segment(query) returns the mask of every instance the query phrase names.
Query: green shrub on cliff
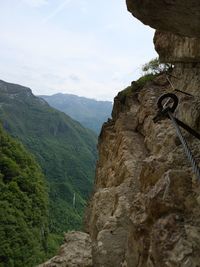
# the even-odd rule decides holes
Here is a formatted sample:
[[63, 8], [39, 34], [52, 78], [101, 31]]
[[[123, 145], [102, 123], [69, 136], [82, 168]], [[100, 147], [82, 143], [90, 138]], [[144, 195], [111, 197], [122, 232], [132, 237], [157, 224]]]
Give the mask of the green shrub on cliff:
[[160, 63], [159, 59], [157, 58], [155, 58], [151, 60], [147, 63], [146, 63], [142, 66], [142, 70], [144, 74], [144, 75], [148, 75], [150, 74], [155, 75], [165, 72], [169, 71], [172, 67], [172, 64], [168, 63]]
[[44, 178], [39, 167], [31, 155], [24, 149], [22, 145], [11, 138], [4, 132], [0, 125], [0, 267], [11, 267], [34, 266], [44, 258], [46, 247], [46, 243], [48, 230], [47, 225], [47, 219], [48, 215], [47, 208], [47, 189], [44, 183]]
[[167, 73], [171, 71], [173, 69], [173, 65], [169, 63], [160, 63], [158, 58], [155, 58], [146, 63], [142, 66], [142, 75], [137, 81], [133, 81], [131, 84], [131, 86], [129, 86], [122, 91], [118, 93], [118, 99], [119, 99], [121, 103], [125, 103], [126, 97], [130, 96], [134, 92], [138, 92], [138, 90], [142, 89], [148, 82], [153, 81], [155, 77], [163, 73]]

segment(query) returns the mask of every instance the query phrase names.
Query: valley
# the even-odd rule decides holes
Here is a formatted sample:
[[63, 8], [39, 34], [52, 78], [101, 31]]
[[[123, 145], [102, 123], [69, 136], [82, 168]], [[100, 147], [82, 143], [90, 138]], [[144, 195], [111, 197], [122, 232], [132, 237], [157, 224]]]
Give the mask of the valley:
[[110, 116], [111, 118], [112, 106], [112, 102], [110, 101], [99, 101], [92, 99], [84, 97], [80, 97], [75, 95], [58, 93], [50, 96], [46, 95], [41, 95], [40, 97], [49, 103], [49, 105], [63, 112], [71, 117], [76, 120], [80, 122], [83, 126], [92, 130], [98, 135], [100, 132], [103, 123], [107, 121]]
[[[91, 193], [92, 189], [95, 172], [95, 166], [97, 158], [97, 152], [96, 148], [97, 140], [95, 133], [90, 130], [85, 128], [80, 124], [65, 114], [49, 106], [46, 101], [33, 95], [30, 89], [22, 86], [0, 81], [0, 120], [4, 129], [13, 137], [23, 143], [26, 148], [33, 154], [41, 167], [46, 179], [48, 185], [49, 207], [49, 211], [48, 228], [49, 226], [48, 249], [49, 253], [53, 252], [63, 237], [63, 232], [75, 229], [77, 230], [82, 228], [82, 220], [83, 210]], [[75, 206], [73, 206], [73, 199], [75, 195], [76, 201]]]

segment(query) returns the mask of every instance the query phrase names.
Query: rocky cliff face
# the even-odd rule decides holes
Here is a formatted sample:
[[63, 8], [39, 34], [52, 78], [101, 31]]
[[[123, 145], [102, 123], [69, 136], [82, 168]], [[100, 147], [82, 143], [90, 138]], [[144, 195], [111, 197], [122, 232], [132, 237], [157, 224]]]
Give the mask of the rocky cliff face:
[[54, 257], [48, 261], [36, 267], [91, 267], [93, 266], [92, 262], [91, 245], [91, 240], [88, 234], [81, 232], [77, 232], [73, 231], [65, 234], [64, 243], [60, 248], [57, 256]]
[[200, 39], [195, 37], [191, 38], [181, 36], [173, 34], [174, 33], [166, 32], [156, 31], [154, 39], [155, 48], [159, 55], [161, 61], [164, 62], [176, 63], [177, 62], [183, 63], [183, 62], [187, 63], [196, 62], [196, 63], [200, 62]]
[[149, 25], [157, 30], [154, 38], [155, 48], [159, 55], [162, 62], [169, 62], [173, 63], [178, 62], [200, 62], [200, 29], [199, 25], [200, 21], [200, 3], [195, 0], [186, 1], [188, 0], [156, 0], [152, 1], [146, 0], [126, 0], [127, 5], [128, 9], [132, 14], [134, 16], [140, 20], [145, 24]]
[[200, 19], [200, 4], [198, 0], [126, 0], [127, 6], [129, 11], [137, 18], [145, 24], [149, 25], [153, 28], [163, 31], [167, 31], [172, 32], [179, 35], [190, 37], [200, 37], [200, 29], [199, 25]]
[[[113, 112], [113, 119], [104, 124], [99, 140], [99, 159], [96, 174], [95, 191], [90, 203], [87, 213], [87, 229], [92, 241], [92, 258], [93, 262], [91, 266], [100, 267], [126, 266], [131, 267], [178, 267], [182, 266], [191, 267], [200, 267], [199, 255], [200, 251], [200, 184], [193, 173], [171, 122], [167, 119], [155, 124], [153, 118], [157, 111], [156, 103], [159, 96], [172, 90], [169, 83], [164, 75], [160, 75], [142, 88], [134, 83], [129, 89], [118, 94], [115, 100]], [[173, 79], [174, 86], [198, 96], [194, 98], [178, 93], [179, 101], [179, 106], [176, 112], [176, 116], [200, 132], [199, 118], [200, 114], [199, 87], [200, 68], [199, 66], [177, 65], [172, 73], [180, 79]], [[62, 263], [67, 254], [76, 259], [78, 259], [65, 248], [65, 253], [54, 258], [43, 266], [47, 267], [60, 266], [87, 266], [83, 260], [80, 265], [72, 265], [69, 260]], [[197, 160], [200, 161], [200, 144], [198, 140], [184, 133]], [[73, 252], [79, 250], [79, 244], [74, 242]], [[81, 248], [79, 256], [84, 254]], [[189, 83], [192, 78], [193, 84]]]
[[[156, 113], [156, 106], [157, 100], [162, 93], [174, 91], [165, 75], [161, 75], [139, 90], [134, 86], [127, 92], [120, 93], [116, 98], [113, 113], [113, 119], [104, 125], [99, 141], [99, 159], [96, 176], [95, 193], [91, 202], [88, 230], [92, 239], [93, 249], [93, 258], [94, 266], [101, 266], [157, 267], [200, 266], [200, 261], [198, 256], [200, 252], [200, 214], [199, 210], [200, 184], [194, 176], [175, 131], [170, 121], [166, 119], [154, 125], [153, 118]], [[200, 82], [199, 33], [200, 5], [197, 1], [147, 1], [127, 0], [128, 10], [143, 22], [157, 29], [154, 40], [155, 47], [159, 54], [162, 62], [169, 62], [176, 65], [170, 78], [174, 88], [191, 93], [193, 97], [178, 93], [179, 105], [176, 113], [177, 117], [198, 131], [200, 131], [199, 119], [200, 113], [199, 90]], [[198, 140], [184, 133], [198, 162], [200, 158], [200, 144]]]
[[[165, 92], [175, 92], [166, 77], [163, 73], [142, 87], [133, 82], [129, 89], [118, 94], [115, 101], [111, 120], [104, 124], [99, 140], [99, 159], [96, 172], [95, 190], [87, 212], [87, 231], [90, 235], [92, 242], [92, 249], [93, 267], [182, 267], [200, 267], [200, 182], [194, 175], [170, 120], [166, 119], [154, 124], [153, 119], [157, 111], [157, 100]], [[194, 96], [190, 96], [176, 92], [179, 99], [179, 104], [175, 114], [178, 118], [200, 132], [200, 48], [199, 43], [200, 29], [199, 25], [200, 17], [200, 5], [198, 1], [160, 0], [151, 1], [147, 0], [127, 0], [128, 10], [143, 22], [157, 29], [154, 40], [155, 46], [163, 62], [172, 62], [175, 66], [171, 77], [169, 76], [174, 88], [187, 92]], [[200, 163], [200, 141], [183, 131], [196, 159]]]
[[[200, 266], [199, 256], [200, 250], [200, 221], [199, 202], [200, 184], [193, 175], [189, 164], [170, 121], [166, 119], [157, 124], [152, 121], [156, 111], [156, 103], [159, 96], [165, 92], [171, 91], [170, 85], [163, 74], [139, 91], [132, 87], [132, 93], [127, 96], [120, 94], [116, 97], [113, 114], [115, 118], [104, 125], [99, 142], [99, 148], [100, 156], [97, 168], [96, 191], [92, 200], [88, 227], [93, 243], [93, 256], [94, 266], [128, 266], [132, 267], [145, 266], [163, 267], [168, 266]], [[180, 102], [176, 116], [200, 131], [198, 124], [199, 114], [199, 101], [180, 94]], [[199, 141], [188, 136], [189, 143], [198, 160], [200, 156], [199, 150], [200, 146]], [[180, 79], [186, 75], [177, 67], [173, 73], [179, 73]], [[199, 94], [196, 89], [195, 94]], [[196, 72], [200, 70], [195, 68]]]

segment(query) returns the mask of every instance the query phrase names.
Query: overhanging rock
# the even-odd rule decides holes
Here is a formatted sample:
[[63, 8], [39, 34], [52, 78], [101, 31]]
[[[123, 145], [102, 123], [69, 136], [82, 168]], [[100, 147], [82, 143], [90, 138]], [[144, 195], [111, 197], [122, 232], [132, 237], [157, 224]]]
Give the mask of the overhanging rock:
[[128, 9], [133, 15], [145, 24], [150, 26], [153, 28], [163, 31], [168, 31], [180, 35], [190, 37], [200, 37], [200, 1], [196, 0], [126, 0]]

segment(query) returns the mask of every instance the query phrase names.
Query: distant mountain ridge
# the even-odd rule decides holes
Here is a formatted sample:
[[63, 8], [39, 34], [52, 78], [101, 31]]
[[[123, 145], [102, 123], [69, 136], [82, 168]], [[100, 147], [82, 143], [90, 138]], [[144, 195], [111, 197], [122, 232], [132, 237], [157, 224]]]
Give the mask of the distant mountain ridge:
[[47, 95], [40, 95], [40, 97], [47, 101], [51, 106], [61, 111], [62, 111], [74, 119], [80, 122], [83, 126], [88, 128], [94, 131], [98, 134], [100, 132], [102, 124], [111, 116], [112, 106], [112, 102], [108, 101], [99, 101], [92, 99], [71, 94], [65, 94], [60, 93], [49, 96]]
[[[80, 124], [65, 114], [53, 108], [44, 100], [33, 95], [30, 89], [22, 86], [0, 81], [0, 121], [5, 129], [14, 137], [18, 139], [34, 154], [44, 173], [47, 178], [49, 186], [50, 210], [49, 227], [52, 234], [57, 234], [61, 236], [63, 232], [72, 229], [80, 229], [82, 221], [82, 212], [90, 193], [92, 189], [97, 153], [96, 149], [97, 137], [91, 130], [85, 128]], [[76, 198], [76, 208], [73, 207], [73, 198], [75, 192]]]

